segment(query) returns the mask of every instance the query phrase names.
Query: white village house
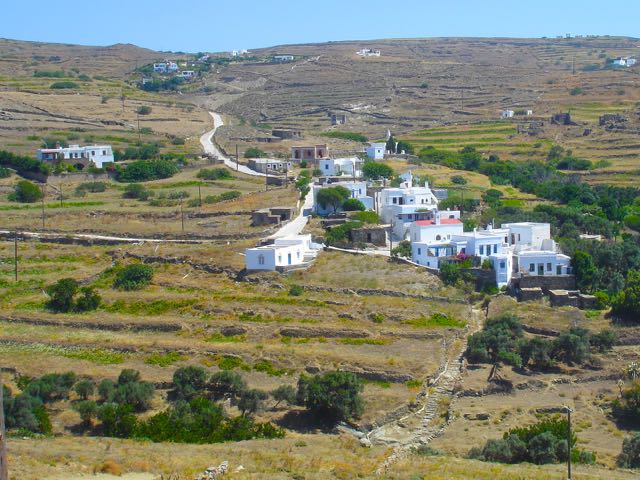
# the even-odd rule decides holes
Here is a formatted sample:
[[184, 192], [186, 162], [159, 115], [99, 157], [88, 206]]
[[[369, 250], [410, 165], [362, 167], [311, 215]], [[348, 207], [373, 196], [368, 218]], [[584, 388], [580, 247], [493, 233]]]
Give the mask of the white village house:
[[617, 66], [626, 67], [630, 67], [636, 64], [637, 62], [636, 58], [630, 57], [619, 57], [613, 61], [613, 65]]
[[319, 160], [319, 169], [321, 173], [321, 176], [348, 176], [357, 178], [362, 176], [362, 166], [364, 162], [363, 160], [357, 157], [352, 157], [350, 158], [322, 159]]
[[249, 159], [247, 164], [249, 168], [257, 172], [263, 173], [272, 172], [284, 172], [292, 169], [292, 162], [290, 161], [278, 159], [260, 158], [255, 158], [253, 159]]
[[178, 71], [178, 67], [177, 63], [170, 61], [167, 61], [159, 63], [154, 63], [153, 68], [154, 72], [159, 73], [174, 73]]
[[[439, 203], [426, 181], [423, 187], [413, 185], [413, 175], [409, 172], [400, 177], [404, 180], [398, 188], [385, 188], [378, 194], [377, 199], [378, 212], [383, 223], [392, 225], [394, 238], [401, 240], [407, 238], [410, 224], [415, 221], [432, 219]], [[446, 215], [454, 215], [450, 218], [459, 218], [459, 212], [456, 214], [452, 212]]]
[[375, 160], [379, 160], [383, 159], [386, 151], [386, 143], [381, 142], [379, 143], [373, 143], [368, 147], [366, 148], [365, 152], [368, 157]]
[[258, 271], [262, 270], [269, 271], [285, 271], [306, 266], [314, 260], [321, 246], [312, 242], [310, 233], [305, 235], [291, 235], [276, 239], [273, 244], [246, 249], [245, 254], [245, 263], [247, 271]]
[[74, 165], [80, 170], [92, 162], [98, 168], [103, 168], [104, 164], [114, 162], [114, 157], [111, 145], [92, 145], [88, 146], [70, 145], [68, 147], [46, 148], [37, 150], [37, 159], [44, 162], [61, 162]]

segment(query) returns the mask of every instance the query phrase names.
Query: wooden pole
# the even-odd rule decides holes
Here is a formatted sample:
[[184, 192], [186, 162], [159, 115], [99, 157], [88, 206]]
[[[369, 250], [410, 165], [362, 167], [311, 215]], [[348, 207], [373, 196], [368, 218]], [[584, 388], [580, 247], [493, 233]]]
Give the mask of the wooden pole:
[[184, 216], [183, 205], [181, 201], [180, 205], [181, 219], [181, 225], [182, 233], [184, 233]]
[[238, 144], [236, 144], [236, 156], [235, 154], [236, 160], [236, 171], [240, 170], [239, 169], [239, 157], [238, 148]]
[[202, 200], [201, 191], [201, 187], [202, 186], [198, 185], [199, 202], [199, 206], [202, 207]]
[[59, 184], [60, 196], [59, 194], [60, 200], [60, 204], [62, 207], [63, 201], [63, 188], [62, 183]]
[[42, 187], [42, 230], [46, 229], [45, 228], [45, 190], [46, 184], [43, 184]]
[[0, 370], [0, 480], [8, 480], [8, 469], [6, 449], [6, 435], [4, 414], [3, 401], [3, 388], [2, 375]]
[[567, 439], [568, 445], [568, 450], [567, 469], [568, 480], [572, 480], [571, 463], [571, 415], [572, 409], [566, 406], [567, 411], [568, 425], [568, 435]]
[[18, 234], [17, 229], [14, 234], [14, 272], [15, 280], [17, 283], [18, 279]]

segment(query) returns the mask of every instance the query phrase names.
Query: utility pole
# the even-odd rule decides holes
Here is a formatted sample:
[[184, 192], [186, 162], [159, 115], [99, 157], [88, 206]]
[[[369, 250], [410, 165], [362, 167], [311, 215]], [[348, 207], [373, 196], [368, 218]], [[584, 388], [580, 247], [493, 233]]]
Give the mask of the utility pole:
[[201, 187], [202, 186], [198, 185], [199, 204], [199, 207], [202, 207], [202, 200], [201, 191]]
[[139, 113], [136, 109], [137, 123], [138, 135], [139, 139], [139, 143], [141, 144], [141, 140], [140, 123]]
[[184, 217], [183, 204], [181, 200], [180, 204], [181, 222], [181, 228], [183, 235], [184, 233]]
[[390, 259], [392, 255], [393, 246], [393, 242], [392, 238], [393, 234], [393, 216], [392, 216], [390, 224], [389, 233], [389, 247]]
[[63, 187], [61, 182], [59, 185], [59, 195], [60, 205], [62, 208], [63, 202]]
[[14, 274], [15, 280], [17, 283], [18, 279], [18, 234], [17, 229], [14, 233]]
[[3, 388], [2, 375], [0, 370], [0, 480], [8, 480], [8, 469], [6, 449], [6, 435], [4, 414], [3, 401]]
[[567, 406], [563, 406], [566, 410], [567, 414], [568, 428], [567, 438], [568, 448], [567, 471], [567, 479], [572, 480], [571, 463], [571, 417], [572, 409]]
[[575, 75], [575, 56], [573, 56], [572, 59], [572, 75]]
[[42, 188], [42, 230], [46, 229], [45, 228], [45, 190], [46, 184], [43, 183]]

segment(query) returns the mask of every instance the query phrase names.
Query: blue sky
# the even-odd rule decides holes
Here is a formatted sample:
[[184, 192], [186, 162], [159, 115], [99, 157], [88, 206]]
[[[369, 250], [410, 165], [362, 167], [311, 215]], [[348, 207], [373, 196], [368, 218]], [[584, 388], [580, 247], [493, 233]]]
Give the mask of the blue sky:
[[387, 1], [371, 0], [115, 0], [4, 0], [0, 22], [0, 37], [27, 40], [95, 45], [108, 45], [116, 43], [131, 43], [151, 49], [196, 52], [265, 47], [274, 45], [360, 39], [459, 36], [541, 37], [567, 33], [584, 34], [640, 36], [637, 19], [640, 15], [640, 2], [636, 0], [395, 0]]

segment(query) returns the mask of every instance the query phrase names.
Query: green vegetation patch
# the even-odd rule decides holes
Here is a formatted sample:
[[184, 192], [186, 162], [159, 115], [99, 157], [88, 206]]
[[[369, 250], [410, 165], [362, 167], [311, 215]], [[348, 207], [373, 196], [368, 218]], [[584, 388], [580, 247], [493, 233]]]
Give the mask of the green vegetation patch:
[[404, 324], [422, 328], [462, 328], [467, 324], [464, 321], [456, 319], [449, 315], [441, 313], [433, 313], [430, 317], [422, 316], [416, 319], [406, 320], [402, 322]]
[[166, 353], [155, 353], [150, 355], [146, 357], [144, 361], [146, 364], [159, 366], [162, 367], [167, 367], [172, 365], [177, 362], [186, 360], [189, 358], [176, 352], [168, 352]]

